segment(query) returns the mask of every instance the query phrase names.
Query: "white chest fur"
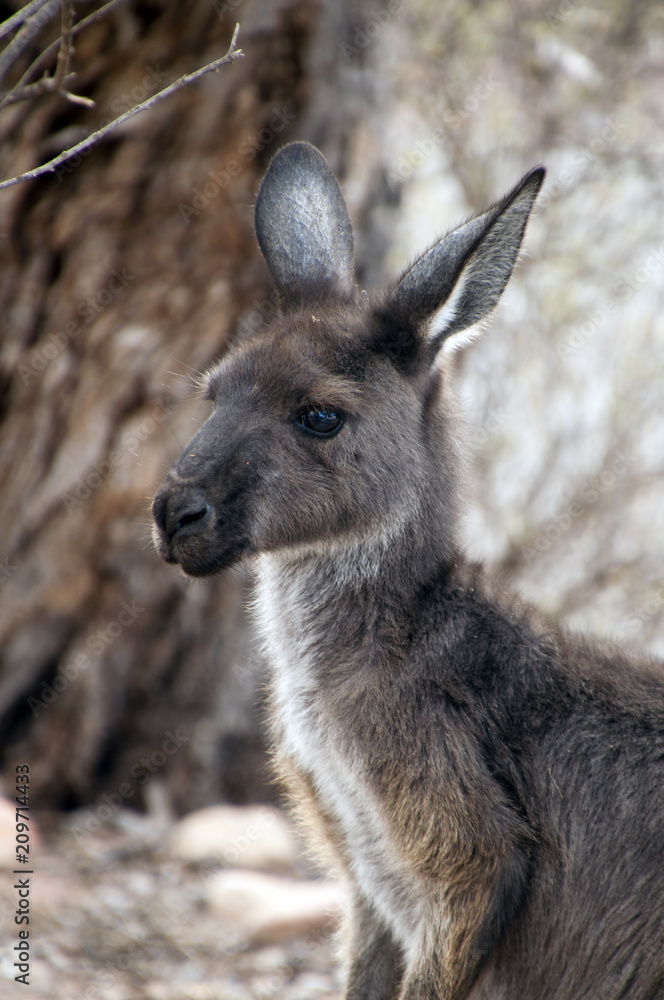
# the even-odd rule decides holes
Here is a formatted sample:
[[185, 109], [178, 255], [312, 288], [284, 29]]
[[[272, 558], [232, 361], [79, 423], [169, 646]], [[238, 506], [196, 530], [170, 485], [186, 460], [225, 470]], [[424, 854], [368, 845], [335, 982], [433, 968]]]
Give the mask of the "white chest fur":
[[[354, 751], [352, 740], [340, 739], [326, 709], [329, 704], [316, 663], [317, 635], [303, 631], [302, 621], [312, 615], [303, 615], [302, 594], [311, 594], [311, 589], [297, 584], [289, 574], [284, 574], [275, 557], [262, 556], [260, 561], [255, 608], [259, 628], [273, 672], [272, 697], [273, 724], [282, 752], [286, 753], [297, 769], [309, 778], [326, 813], [334, 817], [350, 861], [351, 874], [364, 897], [372, 903], [408, 952], [414, 944], [426, 908], [426, 892], [421, 884], [401, 861], [387, 820], [363, 773], [361, 754]], [[319, 596], [329, 602], [333, 594]]]

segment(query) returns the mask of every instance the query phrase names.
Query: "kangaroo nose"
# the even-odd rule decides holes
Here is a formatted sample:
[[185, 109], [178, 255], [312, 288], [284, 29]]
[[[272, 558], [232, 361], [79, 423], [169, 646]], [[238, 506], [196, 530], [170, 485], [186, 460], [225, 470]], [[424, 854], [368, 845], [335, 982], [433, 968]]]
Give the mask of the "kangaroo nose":
[[210, 511], [209, 505], [201, 493], [186, 491], [175, 494], [166, 492], [157, 496], [153, 504], [153, 515], [157, 524], [170, 541], [178, 533], [184, 532], [188, 535], [196, 534], [204, 530]]

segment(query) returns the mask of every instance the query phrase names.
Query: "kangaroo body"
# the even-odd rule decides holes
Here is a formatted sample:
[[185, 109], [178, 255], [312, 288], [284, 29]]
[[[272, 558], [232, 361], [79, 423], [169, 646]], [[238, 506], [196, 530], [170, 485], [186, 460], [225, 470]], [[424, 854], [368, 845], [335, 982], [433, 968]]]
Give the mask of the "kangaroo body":
[[283, 300], [283, 313], [268, 333], [256, 333], [209, 372], [205, 383], [216, 410], [179, 459], [153, 503], [160, 554], [192, 575], [208, 575], [247, 557], [255, 564], [255, 617], [272, 669], [269, 710], [277, 770], [319, 851], [350, 888], [347, 1000], [554, 1000], [664, 997], [664, 671], [661, 664], [569, 633], [514, 598], [464, 559], [457, 542], [460, 445], [443, 344], [484, 319], [509, 278], [543, 171], [532, 171], [502, 202], [441, 240], [407, 271], [390, 295], [372, 299], [354, 292], [350, 225], [337, 183], [317, 150], [298, 142], [276, 154], [261, 188], [255, 209], [258, 239]]
[[[352, 884], [356, 897], [355, 950], [365, 949], [362, 986], [349, 996], [396, 997], [404, 967], [434, 964], [427, 939], [433, 927], [446, 936], [445, 963], [431, 985], [407, 997], [634, 997], [664, 995], [664, 932], [661, 910], [664, 839], [661, 792], [663, 698], [660, 666], [640, 664], [624, 654], [568, 635], [530, 609], [498, 593], [480, 570], [458, 559], [402, 602], [403, 615], [385, 613], [380, 594], [363, 603], [360, 587], [332, 560], [310, 572], [272, 556], [259, 559], [256, 610], [274, 672], [271, 712], [277, 767], [325, 861]], [[368, 900], [377, 926], [364, 940], [361, 907]], [[394, 945], [386, 950], [381, 929], [387, 928]], [[384, 641], [375, 645], [374, 625], [380, 626]], [[288, 635], [306, 633], [303, 645], [288, 639]], [[414, 624], [424, 635], [413, 643]]]

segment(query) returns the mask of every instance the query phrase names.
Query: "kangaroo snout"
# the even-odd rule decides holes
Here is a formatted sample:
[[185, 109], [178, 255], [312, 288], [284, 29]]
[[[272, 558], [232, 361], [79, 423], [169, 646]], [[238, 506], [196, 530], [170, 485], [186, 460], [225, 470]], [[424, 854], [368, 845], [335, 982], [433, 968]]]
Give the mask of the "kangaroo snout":
[[156, 494], [152, 506], [154, 522], [153, 539], [158, 552], [166, 562], [179, 564], [187, 575], [197, 577], [207, 576], [229, 567], [240, 558], [248, 547], [248, 538], [243, 530], [241, 512], [234, 503], [238, 495], [236, 491], [219, 500], [207, 494], [200, 484], [178, 479], [171, 473], [167, 482]]
[[202, 493], [186, 484], [179, 487], [175, 486], [158, 493], [153, 503], [153, 513], [157, 526], [170, 543], [177, 534], [180, 540], [184, 537], [199, 534], [205, 530], [210, 514], [210, 506]]
[[181, 480], [171, 472], [166, 483], [155, 496], [152, 506], [152, 512], [154, 520], [154, 539], [156, 547], [164, 560], [170, 563], [182, 563], [185, 569], [183, 560], [190, 561], [200, 546], [202, 538], [209, 529], [213, 518], [211, 506], [200, 487], [190, 482]]

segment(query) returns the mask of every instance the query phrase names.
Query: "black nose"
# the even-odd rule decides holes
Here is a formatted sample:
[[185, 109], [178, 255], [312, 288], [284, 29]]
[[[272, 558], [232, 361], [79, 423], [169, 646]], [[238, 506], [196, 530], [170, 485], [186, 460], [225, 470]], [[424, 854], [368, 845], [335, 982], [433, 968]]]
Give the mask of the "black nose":
[[193, 535], [203, 531], [205, 527], [210, 514], [210, 507], [201, 493], [187, 489], [179, 491], [165, 491], [157, 495], [153, 503], [153, 516], [158, 526], [171, 541], [176, 534]]

